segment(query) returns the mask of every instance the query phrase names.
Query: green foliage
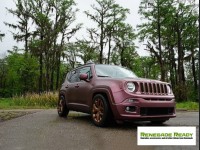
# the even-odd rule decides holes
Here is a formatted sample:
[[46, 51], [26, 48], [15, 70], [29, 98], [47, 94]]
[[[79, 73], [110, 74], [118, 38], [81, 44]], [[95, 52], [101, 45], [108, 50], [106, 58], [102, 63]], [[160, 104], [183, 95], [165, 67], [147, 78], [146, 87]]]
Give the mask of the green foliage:
[[[14, 51], [16, 52], [10, 52], [8, 56], [4, 59], [0, 59], [0, 97], [12, 97], [16, 95], [22, 95], [26, 93], [30, 93], [39, 91], [38, 90], [38, 85], [39, 71], [38, 69], [39, 63], [37, 58], [33, 56], [28, 53], [24, 54], [18, 53], [20, 52]], [[60, 66], [60, 70], [59, 72], [60, 74], [59, 83], [61, 83], [64, 81], [67, 71], [69, 71], [68, 66], [68, 65], [61, 62]], [[53, 84], [55, 85], [57, 81], [53, 80]], [[54, 80], [55, 78], [57, 76], [54, 76]]]
[[[6, 9], [17, 18], [17, 22], [6, 22], [5, 24], [14, 30], [13, 36], [16, 41], [21, 41], [25, 43], [24, 47], [21, 52], [16, 46], [5, 59], [0, 59], [0, 97], [11, 97], [17, 95], [22, 95], [28, 92], [34, 92], [53, 91], [58, 89], [66, 76], [67, 71], [81, 64], [90, 61], [101, 63], [121, 65], [126, 67], [132, 70], [140, 77], [155, 79], [170, 82], [172, 86], [177, 100], [181, 101], [189, 99], [196, 100], [198, 91], [198, 57], [199, 45], [198, 41], [199, 37], [198, 31], [199, 27], [198, 19], [199, 15], [194, 6], [182, 3], [181, 1], [165, 0], [141, 0], [139, 13], [145, 21], [138, 25], [138, 36], [131, 25], [126, 23], [125, 20], [129, 10], [116, 3], [115, 0], [97, 0], [91, 7], [94, 12], [87, 11], [83, 12], [97, 25], [93, 28], [87, 29], [87, 38], [77, 39], [71, 43], [70, 40], [81, 27], [82, 24], [74, 24], [77, 11], [74, 0], [15, 0], [16, 9]], [[146, 50], [150, 52], [150, 57], [140, 57], [136, 51], [136, 47], [134, 42], [137, 37], [146, 42]], [[4, 35], [0, 31], [0, 42]]]
[[77, 52], [76, 55], [77, 57], [81, 58], [84, 64], [85, 64], [89, 61], [96, 62], [98, 62], [98, 56], [99, 54], [95, 47], [95, 45], [94, 45], [88, 40], [78, 40], [78, 41], [74, 43], [73, 48], [75, 48]]
[[[126, 35], [130, 34], [128, 35], [134, 34], [132, 29], [130, 25], [124, 23], [127, 13], [129, 13], [129, 9], [124, 8], [119, 5], [113, 0], [96, 0], [96, 5], [91, 5], [91, 6], [95, 13], [92, 13], [88, 11], [85, 11], [85, 13], [88, 17], [89, 18], [96, 23], [97, 27], [95, 28], [88, 29], [90, 40], [94, 45], [93, 47], [99, 51], [99, 62], [100, 64], [105, 63], [110, 63], [111, 53], [116, 56], [116, 53], [117, 53], [122, 56], [121, 57], [121, 58], [126, 57], [121, 55], [123, 55], [125, 50], [121, 50], [124, 52], [121, 52], [112, 52], [116, 50], [116, 46], [124, 42], [127, 42], [124, 40], [128, 40], [130, 41], [134, 38], [127, 39], [130, 37], [125, 36], [123, 41], [119, 39], [122, 34]], [[107, 57], [104, 56], [104, 52], [107, 45], [108, 46], [108, 50]], [[134, 52], [134, 45], [132, 40], [132, 42], [131, 47]], [[129, 30], [125, 32], [125, 28]], [[125, 66], [124, 63], [123, 66]], [[121, 30], [119, 29], [122, 28]], [[118, 39], [117, 41], [115, 40]]]
[[[131, 25], [124, 23], [121, 22], [116, 25], [116, 31], [117, 31], [114, 35], [114, 40], [116, 44], [115, 45], [111, 56], [114, 63], [117, 64], [127, 67], [131, 69], [133, 68], [134, 61], [137, 56], [138, 58], [138, 55], [136, 51], [136, 47], [134, 42], [133, 42], [136, 38], [136, 36], [133, 29]], [[112, 56], [114, 56], [113, 58]]]
[[158, 64], [156, 64], [154, 63], [154, 59], [153, 59], [150, 57], [145, 56], [143, 57], [136, 57], [134, 61], [133, 68], [133, 70], [136, 74], [137, 75], [140, 77], [154, 79], [159, 79], [159, 77], [160, 73]]
[[[36, 90], [36, 86], [37, 86], [35, 81], [38, 77], [39, 74], [38, 69], [38, 64], [37, 59], [29, 54], [26, 54], [26, 55], [15, 52], [11, 52], [4, 60], [4, 74], [2, 77], [1, 82], [0, 93], [0, 97], [6, 97], [23, 93], [29, 92], [35, 90]], [[5, 65], [6, 63], [6, 67]]]
[[11, 107], [12, 103], [12, 100], [7, 98], [5, 99], [1, 99], [0, 97], [0, 109], [4, 109], [13, 108]]
[[199, 111], [199, 103], [198, 102], [188, 101], [184, 101], [186, 102], [181, 102], [176, 104], [176, 108], [179, 109], [193, 110]]
[[[42, 93], [41, 95], [35, 94], [27, 94], [24, 96], [2, 99], [0, 99], [0, 109], [12, 109], [29, 108], [56, 108], [58, 97], [58, 93]], [[194, 110], [198, 111], [199, 109], [199, 103], [191, 101], [187, 101], [183, 102], [180, 102], [176, 103], [176, 107], [179, 111], [179, 109], [190, 110]]]
[[[25, 42], [25, 54], [29, 53], [36, 58], [39, 63], [38, 68], [39, 72], [39, 76], [35, 76], [40, 80], [37, 86], [39, 92], [53, 90], [58, 88], [60, 84], [60, 76], [61, 56], [65, 56], [64, 50], [66, 41], [73, 37], [76, 32], [81, 28], [81, 24], [73, 24], [76, 18], [75, 14], [78, 10], [74, 8], [75, 4], [74, 0], [17, 0], [15, 4], [16, 5], [16, 9], [7, 9], [9, 13], [13, 14], [17, 18], [17, 22], [13, 23], [11, 22], [5, 23], [5, 24], [16, 31], [13, 32], [13, 36], [16, 41], [21, 41]], [[25, 63], [20, 73], [24, 76], [22, 78], [26, 79], [26, 76], [30, 76], [27, 72], [28, 68], [26, 67], [30, 64]], [[15, 88], [19, 89], [18, 87]], [[19, 93], [20, 91], [16, 92]]]
[[12, 99], [13, 103], [12, 105], [20, 106], [37, 107], [41, 107], [52, 108], [57, 106], [58, 97], [58, 93], [43, 93], [39, 95], [40, 94], [29, 94], [27, 93], [26, 95], [18, 97], [17, 95], [17, 97], [13, 97]]
[[23, 108], [56, 108], [58, 99], [58, 93], [41, 93], [40, 95], [38, 94], [27, 94], [23, 96], [16, 96], [12, 98], [8, 99], [0, 99], [0, 109], [6, 109]]
[[[170, 81], [175, 92], [176, 97], [178, 101], [186, 100], [191, 95], [188, 93], [197, 93], [197, 70], [196, 63], [198, 59], [197, 55], [196, 55], [199, 49], [198, 41], [199, 37], [198, 33], [199, 27], [198, 20], [199, 16], [195, 5], [191, 5], [187, 3], [182, 3], [181, 1], [165, 0], [152, 0], [151, 2], [147, 0], [142, 0], [140, 5], [139, 12], [144, 19], [146, 19], [144, 23], [138, 25], [139, 32], [138, 34], [141, 41], [147, 41], [147, 49], [150, 53], [151, 57], [154, 58], [154, 63], [159, 65], [160, 71], [161, 80], [166, 81]], [[194, 83], [193, 88], [187, 88], [187, 81], [193, 81]], [[191, 76], [186, 72], [191, 72], [193, 76]], [[189, 63], [191, 67], [185, 67]], [[193, 91], [187, 91], [191, 89]]]

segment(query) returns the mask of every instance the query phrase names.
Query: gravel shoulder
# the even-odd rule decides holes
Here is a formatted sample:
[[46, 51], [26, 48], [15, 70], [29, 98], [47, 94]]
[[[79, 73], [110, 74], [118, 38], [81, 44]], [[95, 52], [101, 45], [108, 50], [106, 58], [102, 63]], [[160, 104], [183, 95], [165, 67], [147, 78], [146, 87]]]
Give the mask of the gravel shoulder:
[[23, 109], [9, 110], [1, 110], [0, 108], [0, 122], [1, 122], [9, 120], [20, 117], [26, 115], [34, 113], [39, 111], [43, 111], [40, 109]]

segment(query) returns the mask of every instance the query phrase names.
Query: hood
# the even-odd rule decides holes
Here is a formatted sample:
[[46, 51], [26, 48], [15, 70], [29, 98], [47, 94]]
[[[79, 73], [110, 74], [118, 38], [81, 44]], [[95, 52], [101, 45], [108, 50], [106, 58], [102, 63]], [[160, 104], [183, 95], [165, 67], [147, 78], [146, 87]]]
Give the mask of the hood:
[[103, 78], [106, 82], [106, 80], [113, 81], [126, 81], [124, 82], [132, 81], [141, 82], [156, 83], [169, 84], [169, 83], [157, 80], [153, 79], [139, 78], [129, 78], [131, 77], [125, 78], [113, 78], [109, 77], [107, 78]]
[[166, 83], [168, 82], [165, 82], [153, 79], [139, 78], [126, 78], [123, 80], [128, 81], [132, 81], [145, 82], [158, 83], [168, 84]]

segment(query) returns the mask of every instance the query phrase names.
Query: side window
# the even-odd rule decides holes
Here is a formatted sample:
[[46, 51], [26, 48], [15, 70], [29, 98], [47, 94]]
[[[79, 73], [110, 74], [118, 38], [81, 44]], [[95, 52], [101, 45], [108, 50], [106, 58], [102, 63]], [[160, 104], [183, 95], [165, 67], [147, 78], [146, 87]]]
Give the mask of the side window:
[[69, 82], [74, 83], [75, 82], [79, 82], [80, 81], [79, 76], [78, 70], [74, 70], [76, 71], [72, 71], [69, 78]]
[[68, 72], [66, 76], [65, 81], [70, 81], [71, 73], [72, 72]]
[[68, 73], [66, 78], [69, 82], [74, 83], [75, 82], [79, 82], [80, 81], [79, 77], [81, 73], [83, 73], [88, 74], [88, 78], [89, 80], [92, 76], [90, 67], [84, 67], [79, 69], [78, 69]]
[[90, 67], [83, 67], [85, 68], [81, 68], [79, 71], [80, 74], [84, 73], [88, 75], [88, 79], [90, 79], [92, 76]]

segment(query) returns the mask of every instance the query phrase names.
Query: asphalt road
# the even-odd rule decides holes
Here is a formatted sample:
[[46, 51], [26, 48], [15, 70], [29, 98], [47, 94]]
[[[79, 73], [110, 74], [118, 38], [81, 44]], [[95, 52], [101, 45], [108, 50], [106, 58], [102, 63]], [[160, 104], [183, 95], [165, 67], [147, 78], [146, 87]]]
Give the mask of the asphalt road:
[[156, 126], [147, 122], [139, 123], [127, 123], [120, 125], [115, 125], [108, 128], [99, 128], [93, 125], [89, 115], [78, 113], [71, 112], [69, 117], [67, 119], [58, 117], [56, 110], [37, 110], [36, 112], [21, 117], [6, 121], [0, 122], [0, 150], [105, 150], [171, 150], [199, 150], [199, 112], [178, 112], [176, 118], [170, 120], [163, 125], [166, 126], [197, 126], [197, 146], [137, 146], [137, 126]]

